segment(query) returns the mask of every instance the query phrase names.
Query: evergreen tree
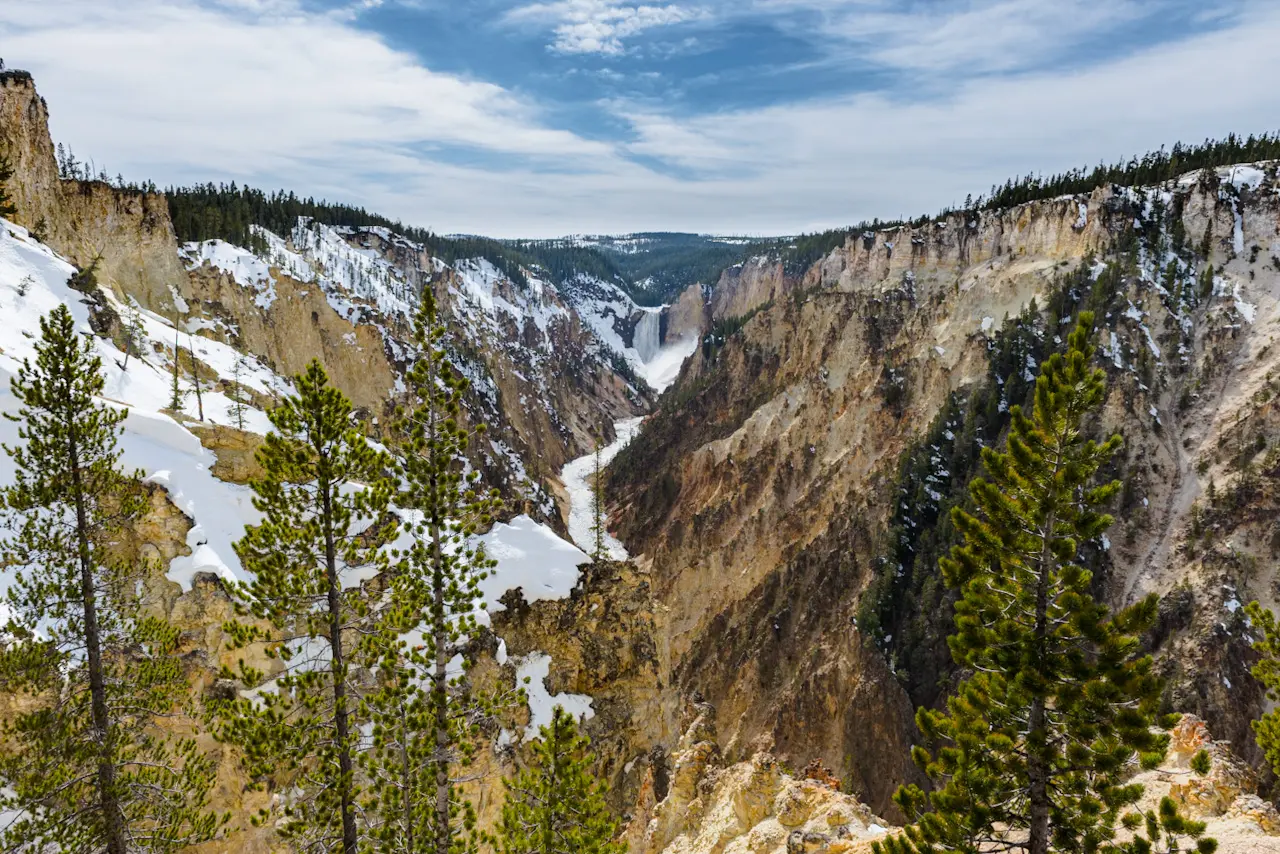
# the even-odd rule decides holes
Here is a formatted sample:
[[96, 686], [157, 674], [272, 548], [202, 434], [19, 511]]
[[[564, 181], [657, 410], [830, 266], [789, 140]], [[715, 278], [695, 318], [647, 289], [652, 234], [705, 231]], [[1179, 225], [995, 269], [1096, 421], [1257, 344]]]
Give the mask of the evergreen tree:
[[598, 561], [607, 559], [609, 554], [605, 541], [605, 531], [601, 469], [601, 456], [599, 443], [597, 442], [594, 457], [592, 484], [592, 508], [593, 522], [592, 526], [593, 544], [592, 559]]
[[180, 355], [179, 336], [176, 315], [173, 322], [175, 333], [173, 352], [171, 399], [168, 407], [175, 412], [181, 412], [183, 407], [184, 395], [180, 387]]
[[191, 334], [189, 332], [188, 341], [188, 354], [192, 367], [194, 386], [198, 409], [198, 420], [204, 421], [201, 388], [199, 373], [199, 363], [195, 356]]
[[463, 773], [474, 755], [478, 725], [500, 700], [472, 693], [463, 673], [450, 672], [450, 661], [462, 653], [477, 629], [475, 612], [483, 600], [479, 584], [493, 564], [473, 539], [478, 529], [491, 523], [498, 498], [477, 490], [478, 472], [464, 472], [464, 455], [473, 434], [483, 432], [483, 424], [470, 431], [459, 420], [467, 382], [451, 366], [444, 348], [445, 328], [438, 318], [433, 294], [426, 288], [415, 324], [418, 359], [406, 379], [416, 402], [396, 422], [402, 488], [395, 502], [407, 512], [405, 527], [412, 540], [395, 571], [393, 597], [398, 609], [386, 622], [391, 634], [416, 626], [422, 641], [411, 646], [395, 636], [384, 644], [380, 675], [384, 683], [368, 704], [374, 725], [374, 749], [365, 757], [372, 798], [370, 810], [380, 816], [379, 851], [454, 854], [476, 850], [479, 842], [472, 805], [461, 795], [456, 774]]
[[[1090, 595], [1091, 574], [1078, 562], [1080, 545], [1099, 536], [1114, 521], [1100, 509], [1120, 488], [1119, 481], [1093, 486], [1092, 477], [1121, 444], [1117, 435], [1099, 444], [1085, 438], [1082, 424], [1104, 401], [1104, 372], [1090, 367], [1092, 314], [1083, 311], [1064, 354], [1055, 354], [1041, 365], [1031, 414], [1014, 407], [1006, 452], [983, 448], [982, 459], [991, 480], [975, 479], [970, 490], [978, 516], [955, 507], [951, 517], [965, 541], [940, 562], [946, 582], [960, 591], [950, 648], [957, 663], [972, 672], [948, 703], [947, 714], [921, 707], [916, 722], [928, 741], [946, 743], [934, 754], [917, 745], [913, 756], [937, 786], [928, 797], [916, 786], [903, 787], [894, 798], [915, 825], [875, 846], [878, 852], [905, 854], [939, 851], [1089, 852], [1112, 847], [1118, 822], [1138, 826], [1142, 817], [1128, 810], [1142, 794], [1142, 786], [1126, 782], [1130, 759], [1152, 768], [1164, 758], [1169, 736], [1153, 732], [1162, 686], [1136, 636], [1155, 620], [1157, 601], [1154, 595], [1113, 616]], [[1203, 840], [1200, 851], [1212, 849], [1212, 840]]]
[[[1252, 645], [1261, 657], [1253, 666], [1252, 673], [1265, 690], [1268, 699], [1274, 701], [1280, 698], [1280, 627], [1274, 614], [1256, 601], [1248, 603], [1245, 612], [1253, 629], [1258, 635]], [[1272, 709], [1252, 724], [1257, 742], [1273, 769], [1280, 771], [1280, 709]]]
[[355, 769], [361, 740], [356, 718], [369, 662], [362, 659], [360, 638], [376, 632], [378, 615], [356, 584], [386, 567], [376, 541], [365, 534], [386, 514], [392, 492], [388, 456], [374, 449], [352, 424], [352, 404], [330, 384], [318, 360], [293, 381], [298, 392], [268, 414], [273, 427], [257, 457], [264, 474], [252, 483], [255, 507], [265, 516], [261, 524], [247, 528], [236, 549], [244, 566], [255, 578], [237, 590], [256, 623], [228, 623], [235, 647], [262, 643], [267, 654], [282, 661], [282, 670], [265, 686], [266, 674], [240, 663], [240, 680], [258, 687], [257, 698], [225, 700], [215, 712], [219, 738], [240, 745], [252, 779], [276, 778], [281, 788], [298, 793], [285, 804], [279, 832], [303, 851], [356, 853], [363, 832], [356, 812], [360, 795]]
[[506, 782], [507, 792], [500, 825], [500, 851], [504, 854], [626, 854], [626, 844], [614, 841], [618, 827], [604, 800], [604, 788], [593, 779], [590, 769], [595, 759], [589, 751], [589, 740], [578, 732], [574, 719], [559, 706], [555, 706], [550, 725], [540, 727], [540, 739], [535, 745], [531, 765]]
[[8, 182], [12, 179], [14, 172], [9, 157], [5, 155], [0, 155], [0, 217], [10, 219], [16, 217], [17, 211], [7, 190]]
[[244, 367], [244, 358], [241, 356], [236, 359], [233, 369], [232, 378], [232, 386], [228, 393], [232, 402], [228, 409], [229, 416], [235, 420], [237, 429], [244, 430], [244, 416], [248, 408], [244, 399], [245, 391], [241, 379]]
[[25, 360], [11, 386], [21, 408], [15, 416], [23, 446], [3, 448], [15, 464], [13, 484], [2, 491], [8, 535], [2, 542], [4, 571], [11, 576], [6, 603], [10, 614], [0, 655], [0, 680], [6, 691], [26, 696], [0, 734], [0, 808], [13, 812], [0, 834], [0, 847], [7, 851], [57, 851], [72, 854], [174, 851], [212, 838], [225, 820], [205, 810], [215, 768], [190, 739], [165, 736], [154, 726], [158, 718], [182, 714], [191, 692], [178, 655], [179, 631], [154, 614], [158, 604], [150, 590], [147, 567], [118, 560], [109, 552], [124, 527], [138, 519], [146, 504], [136, 476], [120, 471], [118, 439], [126, 412], [97, 403], [104, 384], [91, 340], [80, 337], [69, 309], [61, 304], [42, 320], [35, 362]]
[[136, 305], [130, 303], [125, 307], [123, 322], [124, 347], [125, 359], [121, 369], [126, 372], [130, 356], [135, 356], [140, 359], [142, 358], [142, 350], [145, 344], [146, 338], [145, 330], [141, 315]]

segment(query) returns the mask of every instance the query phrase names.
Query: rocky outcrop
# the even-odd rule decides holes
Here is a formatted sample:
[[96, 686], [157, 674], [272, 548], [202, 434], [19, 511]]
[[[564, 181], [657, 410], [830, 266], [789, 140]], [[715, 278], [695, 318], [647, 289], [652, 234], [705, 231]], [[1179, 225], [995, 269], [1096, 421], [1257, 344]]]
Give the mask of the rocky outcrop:
[[262, 469], [256, 458], [256, 454], [263, 444], [263, 436], [224, 425], [189, 423], [188, 427], [200, 440], [204, 447], [214, 452], [216, 461], [211, 470], [213, 475], [223, 481], [246, 485], [262, 475]]
[[169, 315], [175, 309], [174, 293], [187, 293], [187, 274], [177, 255], [174, 235], [164, 196], [115, 188], [104, 182], [60, 179], [54, 148], [48, 129], [48, 106], [29, 77], [10, 75], [0, 80], [0, 153], [9, 157], [16, 173], [10, 190], [18, 210], [17, 221], [32, 230], [38, 238], [82, 268], [93, 266], [98, 280], [121, 295], [132, 294], [147, 308]]
[[819, 768], [798, 778], [786, 772], [776, 757], [762, 751], [741, 762], [725, 766], [716, 741], [714, 707], [698, 702], [689, 710], [694, 717], [673, 754], [665, 796], [654, 798], [657, 783], [652, 770], [647, 774], [637, 806], [623, 836], [633, 854], [823, 854], [870, 850], [870, 841], [885, 835], [886, 824], [855, 798], [839, 791], [839, 781]]
[[[1156, 809], [1161, 799], [1167, 796], [1175, 801], [1184, 815], [1207, 823], [1205, 836], [1216, 839], [1220, 850], [1226, 852], [1280, 852], [1280, 815], [1274, 805], [1257, 794], [1257, 778], [1252, 769], [1233, 754], [1226, 743], [1214, 740], [1204, 722], [1195, 716], [1185, 714], [1171, 732], [1170, 749], [1165, 761], [1158, 769], [1137, 774], [1133, 781], [1144, 786], [1144, 794], [1137, 807], [1144, 811]], [[1191, 770], [1191, 759], [1202, 750], [1210, 755], [1210, 771], [1202, 777]]]
[[191, 317], [215, 321], [204, 329], [204, 334], [230, 343], [242, 350], [259, 356], [280, 375], [293, 376], [302, 373], [312, 359], [320, 359], [334, 385], [343, 391], [355, 405], [373, 417], [386, 419], [394, 395], [396, 374], [388, 358], [381, 330], [370, 324], [354, 324], [338, 315], [318, 286], [297, 281], [277, 271], [275, 281], [275, 299], [265, 308], [255, 302], [256, 294], [239, 285], [231, 276], [206, 264], [191, 271], [187, 304]]
[[552, 695], [567, 693], [591, 696], [593, 716], [583, 725], [599, 761], [599, 776], [608, 784], [610, 801], [620, 814], [634, 801], [635, 793], [652, 768], [663, 774], [666, 749], [677, 739], [680, 730], [664, 701], [664, 688], [659, 675], [650, 580], [628, 562], [599, 561], [583, 566], [581, 580], [568, 599], [527, 603], [519, 587], [503, 597], [504, 610], [492, 614], [493, 631], [505, 639], [507, 653], [516, 658], [536, 651], [550, 655], [552, 662], [546, 688]]
[[667, 308], [664, 315], [665, 324], [664, 341], [674, 341], [699, 336], [710, 326], [710, 306], [707, 298], [711, 290], [707, 285], [696, 283], [683, 290], [674, 303]]

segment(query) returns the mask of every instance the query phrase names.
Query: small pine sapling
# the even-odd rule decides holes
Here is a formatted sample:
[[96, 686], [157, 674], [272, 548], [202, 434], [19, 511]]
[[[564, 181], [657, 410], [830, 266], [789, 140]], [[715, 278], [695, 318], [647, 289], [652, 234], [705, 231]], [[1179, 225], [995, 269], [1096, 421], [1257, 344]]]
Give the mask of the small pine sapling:
[[185, 395], [180, 386], [180, 348], [178, 326], [176, 315], [174, 321], [174, 337], [172, 367], [172, 377], [171, 396], [169, 404], [169, 408], [176, 413], [181, 413], [183, 407]]
[[193, 337], [189, 332], [188, 339], [188, 353], [191, 364], [194, 383], [194, 387], [198, 410], [198, 420], [202, 422], [204, 421], [201, 387], [201, 383], [199, 373], [200, 365], [194, 354]]
[[606, 530], [604, 515], [603, 484], [602, 477], [601, 454], [599, 442], [597, 442], [594, 454], [592, 481], [592, 513], [593, 519], [592, 528], [593, 544], [592, 557], [594, 561], [604, 560], [610, 557], [605, 538]]
[[626, 844], [615, 840], [619, 826], [606, 804], [604, 787], [592, 776], [594, 757], [589, 749], [589, 740], [579, 733], [574, 719], [561, 706], [555, 706], [550, 724], [541, 727], [530, 765], [505, 782], [506, 794], [499, 829], [499, 849], [502, 854], [626, 854]]
[[244, 398], [246, 393], [245, 388], [241, 380], [244, 368], [244, 356], [239, 356], [236, 360], [233, 367], [232, 380], [232, 386], [228, 394], [232, 401], [228, 409], [228, 414], [235, 422], [238, 430], [245, 430], [244, 417], [248, 408]]

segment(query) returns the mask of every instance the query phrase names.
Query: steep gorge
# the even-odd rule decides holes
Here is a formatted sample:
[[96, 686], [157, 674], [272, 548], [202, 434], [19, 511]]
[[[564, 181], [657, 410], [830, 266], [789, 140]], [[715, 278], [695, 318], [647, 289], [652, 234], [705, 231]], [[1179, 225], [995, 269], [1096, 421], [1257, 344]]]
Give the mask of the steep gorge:
[[[702, 852], [755, 833], [759, 851], [790, 850], [790, 833], [817, 834], [831, 852], [866, 842], [876, 814], [897, 818], [889, 797], [900, 782], [920, 779], [909, 758], [914, 706], [939, 702], [952, 676], [939, 643], [951, 606], [926, 560], [902, 572], [892, 562], [925, 542], [945, 542], [941, 511], [963, 493], [977, 441], [998, 441], [1000, 421], [1070, 317], [1086, 303], [1100, 308], [1099, 359], [1109, 372], [1110, 398], [1098, 429], [1124, 432], [1126, 496], [1109, 541], [1088, 545], [1108, 600], [1120, 605], [1149, 590], [1167, 597], [1158, 631], [1149, 639], [1170, 679], [1170, 707], [1199, 714], [1240, 754], [1258, 764], [1248, 724], [1265, 702], [1251, 679], [1240, 601], [1277, 602], [1280, 413], [1280, 190], [1274, 166], [1193, 175], [1162, 188], [1121, 188], [855, 235], [803, 271], [765, 254], [728, 269], [714, 286], [696, 284], [659, 312], [637, 308], [606, 282], [517, 284], [477, 258], [451, 264], [386, 229], [299, 224], [292, 234], [273, 235], [270, 258], [225, 245], [177, 245], [163, 197], [58, 177], [44, 103], [27, 77], [0, 77], [0, 150], [15, 161], [18, 219], [79, 268], [91, 267], [115, 299], [175, 320], [189, 337], [227, 345], [285, 375], [320, 357], [376, 436], [385, 428], [408, 364], [406, 296], [431, 287], [450, 321], [452, 355], [473, 383], [467, 416], [493, 428], [473, 461], [508, 500], [507, 522], [521, 512], [564, 532], [567, 500], [557, 481], [564, 464], [613, 439], [613, 424], [655, 406], [626, 356], [693, 355], [607, 474], [611, 526], [634, 559], [583, 563], [581, 579], [565, 596], [542, 596], [541, 583], [506, 592], [476, 650], [478, 678], [511, 685], [532, 656], [549, 655], [545, 692], [589, 697], [594, 715], [584, 723], [636, 850]], [[194, 688], [210, 690], [232, 601], [216, 575], [197, 573], [186, 590], [159, 574], [167, 614], [182, 628]], [[192, 553], [193, 520], [157, 485], [150, 520], [129, 547], [163, 564]], [[214, 477], [244, 484], [258, 436], [226, 425], [201, 426], [185, 411], [173, 415], [210, 449]], [[494, 750], [475, 789], [484, 822], [493, 821], [512, 754]], [[243, 813], [267, 798], [245, 794], [230, 752], [204, 739], [223, 759], [219, 804]], [[268, 830], [209, 850], [270, 850]], [[983, 416], [986, 433], [948, 436]], [[970, 460], [951, 472], [932, 461], [944, 456]], [[816, 780], [782, 772], [812, 766]], [[217, 390], [228, 383], [206, 364]]]
[[[1252, 425], [1235, 445], [1258, 449], [1256, 467], [1276, 441], [1263, 423], [1275, 392], [1280, 273], [1268, 259], [1280, 244], [1280, 206], [1273, 166], [1242, 178], [1228, 170], [1145, 191], [1106, 187], [1084, 197], [1033, 203], [1007, 210], [951, 216], [933, 224], [859, 234], [799, 275], [788, 275], [780, 262], [761, 257], [725, 274], [707, 301], [712, 334], [609, 473], [621, 536], [655, 584], [662, 668], [678, 692], [703, 697], [718, 708], [721, 739], [730, 758], [746, 758], [756, 744], [769, 744], [794, 768], [816, 758], [836, 769], [873, 809], [889, 812], [888, 794], [915, 773], [906, 761], [913, 702], [937, 702], [940, 686], [905, 673], [903, 639], [864, 632], [857, 624], [862, 594], [888, 568], [890, 516], [900, 500], [900, 461], [957, 392], [965, 399], [985, 384], [995, 388], [1000, 412], [1021, 399], [1001, 399], [998, 386], [1033, 370], [1054, 345], [1056, 330], [1096, 290], [1103, 311], [1100, 360], [1110, 369], [1110, 399], [1101, 427], [1125, 433], [1128, 504], [1099, 561], [1107, 568], [1106, 598], [1119, 605], [1148, 590], [1170, 595], [1159, 645], [1177, 709], [1205, 714], [1213, 729], [1254, 759], [1247, 723], [1262, 707], [1246, 673], [1250, 654], [1233, 625], [1236, 596], [1271, 600], [1277, 554], [1261, 522], [1217, 517], [1216, 542], [1228, 542], [1233, 558], [1195, 557], [1183, 545], [1207, 484], [1240, 479], [1219, 464], [1235, 423]], [[989, 352], [1007, 317], [1038, 341], [1011, 371], [989, 369]], [[943, 612], [932, 627], [946, 633], [948, 604], [936, 579], [915, 608]], [[1247, 475], [1255, 499], [1275, 494], [1275, 472]], [[1051, 319], [1022, 313], [1033, 301], [1066, 309]], [[1249, 593], [1230, 560], [1251, 566]], [[949, 472], [941, 471], [938, 489], [956, 491]], [[1207, 263], [1215, 265], [1211, 283], [1196, 284]], [[1201, 662], [1221, 664], [1221, 681]], [[1228, 702], [1226, 685], [1242, 686]]]

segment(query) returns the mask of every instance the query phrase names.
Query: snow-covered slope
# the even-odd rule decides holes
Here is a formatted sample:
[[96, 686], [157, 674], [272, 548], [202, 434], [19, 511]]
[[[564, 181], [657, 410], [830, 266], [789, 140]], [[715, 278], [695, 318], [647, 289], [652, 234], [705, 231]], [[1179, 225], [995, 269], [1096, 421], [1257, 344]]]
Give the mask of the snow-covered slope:
[[[213, 572], [230, 580], [244, 577], [232, 546], [247, 525], [259, 520], [246, 487], [222, 482], [210, 473], [216, 459], [184, 425], [164, 411], [172, 399], [172, 347], [176, 336], [186, 348], [188, 336], [160, 318], [133, 307], [126, 308], [104, 291], [103, 295], [117, 312], [135, 311], [145, 336], [139, 348], [142, 355], [128, 359], [112, 342], [95, 336], [94, 345], [104, 367], [106, 400], [129, 409], [121, 443], [123, 465], [141, 470], [148, 479], [165, 487], [175, 505], [195, 523], [188, 535], [189, 555], [174, 559], [166, 574], [188, 590], [195, 572]], [[68, 304], [83, 333], [90, 336], [89, 309], [67, 282], [76, 269], [29, 236], [26, 230], [0, 220], [0, 303], [8, 320], [0, 329], [0, 410], [14, 413], [18, 407], [9, 387], [23, 360], [34, 356], [40, 318], [59, 304]], [[289, 391], [289, 384], [256, 362], [217, 342], [195, 336], [190, 339], [198, 358], [228, 379], [237, 360], [242, 361], [241, 382], [269, 395]], [[227, 410], [232, 401], [222, 391], [203, 391], [206, 420], [227, 425], [233, 422]], [[190, 381], [180, 377], [180, 391], [185, 395], [182, 415], [195, 419], [196, 405]], [[246, 426], [261, 431], [268, 425], [264, 412], [249, 407], [245, 414]], [[0, 434], [7, 445], [18, 443], [16, 422], [0, 420]], [[14, 474], [7, 454], [0, 457], [0, 478], [7, 482]]]
[[[189, 591], [196, 573], [211, 572], [229, 581], [247, 580], [233, 547], [247, 526], [262, 518], [252, 505], [250, 488], [220, 480], [211, 473], [216, 458], [187, 426], [197, 418], [193, 388], [186, 376], [179, 379], [185, 397], [180, 414], [166, 409], [172, 398], [172, 345], [177, 335], [186, 361], [186, 347], [191, 346], [200, 361], [217, 372], [220, 386], [229, 389], [238, 362], [241, 383], [266, 396], [289, 394], [292, 385], [253, 358], [225, 344], [178, 329], [164, 319], [121, 302], [104, 290], [99, 294], [120, 316], [136, 318], [141, 334], [137, 354], [128, 359], [113, 342], [93, 335], [85, 296], [67, 284], [75, 268], [18, 227], [0, 219], [0, 307], [8, 321], [0, 327], [0, 411], [13, 414], [18, 408], [9, 386], [24, 358], [34, 357], [40, 318], [59, 304], [67, 304], [85, 336], [91, 336], [103, 364], [106, 402], [129, 409], [121, 442], [124, 466], [141, 470], [146, 479], [165, 488], [174, 504], [194, 523], [186, 539], [191, 554], [176, 557], [166, 569], [167, 577]], [[527, 601], [566, 597], [578, 581], [578, 567], [589, 558], [546, 526], [523, 514], [496, 526], [481, 539], [498, 566], [482, 585], [488, 609], [502, 608], [497, 600], [510, 588], [521, 587]], [[187, 246], [186, 257], [223, 265], [260, 296], [271, 288], [271, 275], [259, 259], [224, 242]], [[232, 401], [225, 392], [206, 386], [203, 395], [205, 421], [229, 426], [234, 422], [227, 410]], [[549, 710], [550, 697], [540, 683], [550, 664], [546, 656], [530, 656], [521, 673], [539, 678], [529, 693], [538, 700], [535, 719]], [[270, 425], [264, 412], [250, 407], [245, 416], [246, 429], [264, 433]], [[10, 445], [20, 443], [17, 424], [5, 418], [0, 421], [0, 441]], [[591, 698], [565, 695], [554, 700], [589, 715]], [[12, 480], [13, 470], [9, 457], [0, 453], [0, 483]]]
[[[549, 461], [554, 468], [589, 447], [600, 423], [644, 410], [646, 393], [615, 373], [617, 347], [602, 343], [558, 289], [537, 270], [527, 270], [518, 284], [484, 258], [465, 258], [448, 265], [424, 246], [382, 227], [334, 227], [303, 218], [283, 237], [254, 226], [254, 251], [215, 241], [186, 244], [181, 252], [196, 281], [213, 274], [225, 275], [253, 298], [247, 310], [260, 312], [270, 326], [276, 325], [278, 292], [300, 297], [317, 290], [337, 316], [354, 325], [366, 325], [378, 331], [392, 376], [378, 404], [403, 389], [403, 372], [412, 363], [411, 320], [422, 288], [433, 288], [450, 333], [448, 350], [455, 367], [472, 382], [466, 405], [473, 418], [489, 425], [492, 452], [475, 461], [491, 472], [510, 498], [533, 496], [547, 518], [556, 512], [540, 479], [550, 473], [529, 461]], [[215, 316], [223, 303], [216, 295], [194, 307], [233, 328], [244, 318]]]

